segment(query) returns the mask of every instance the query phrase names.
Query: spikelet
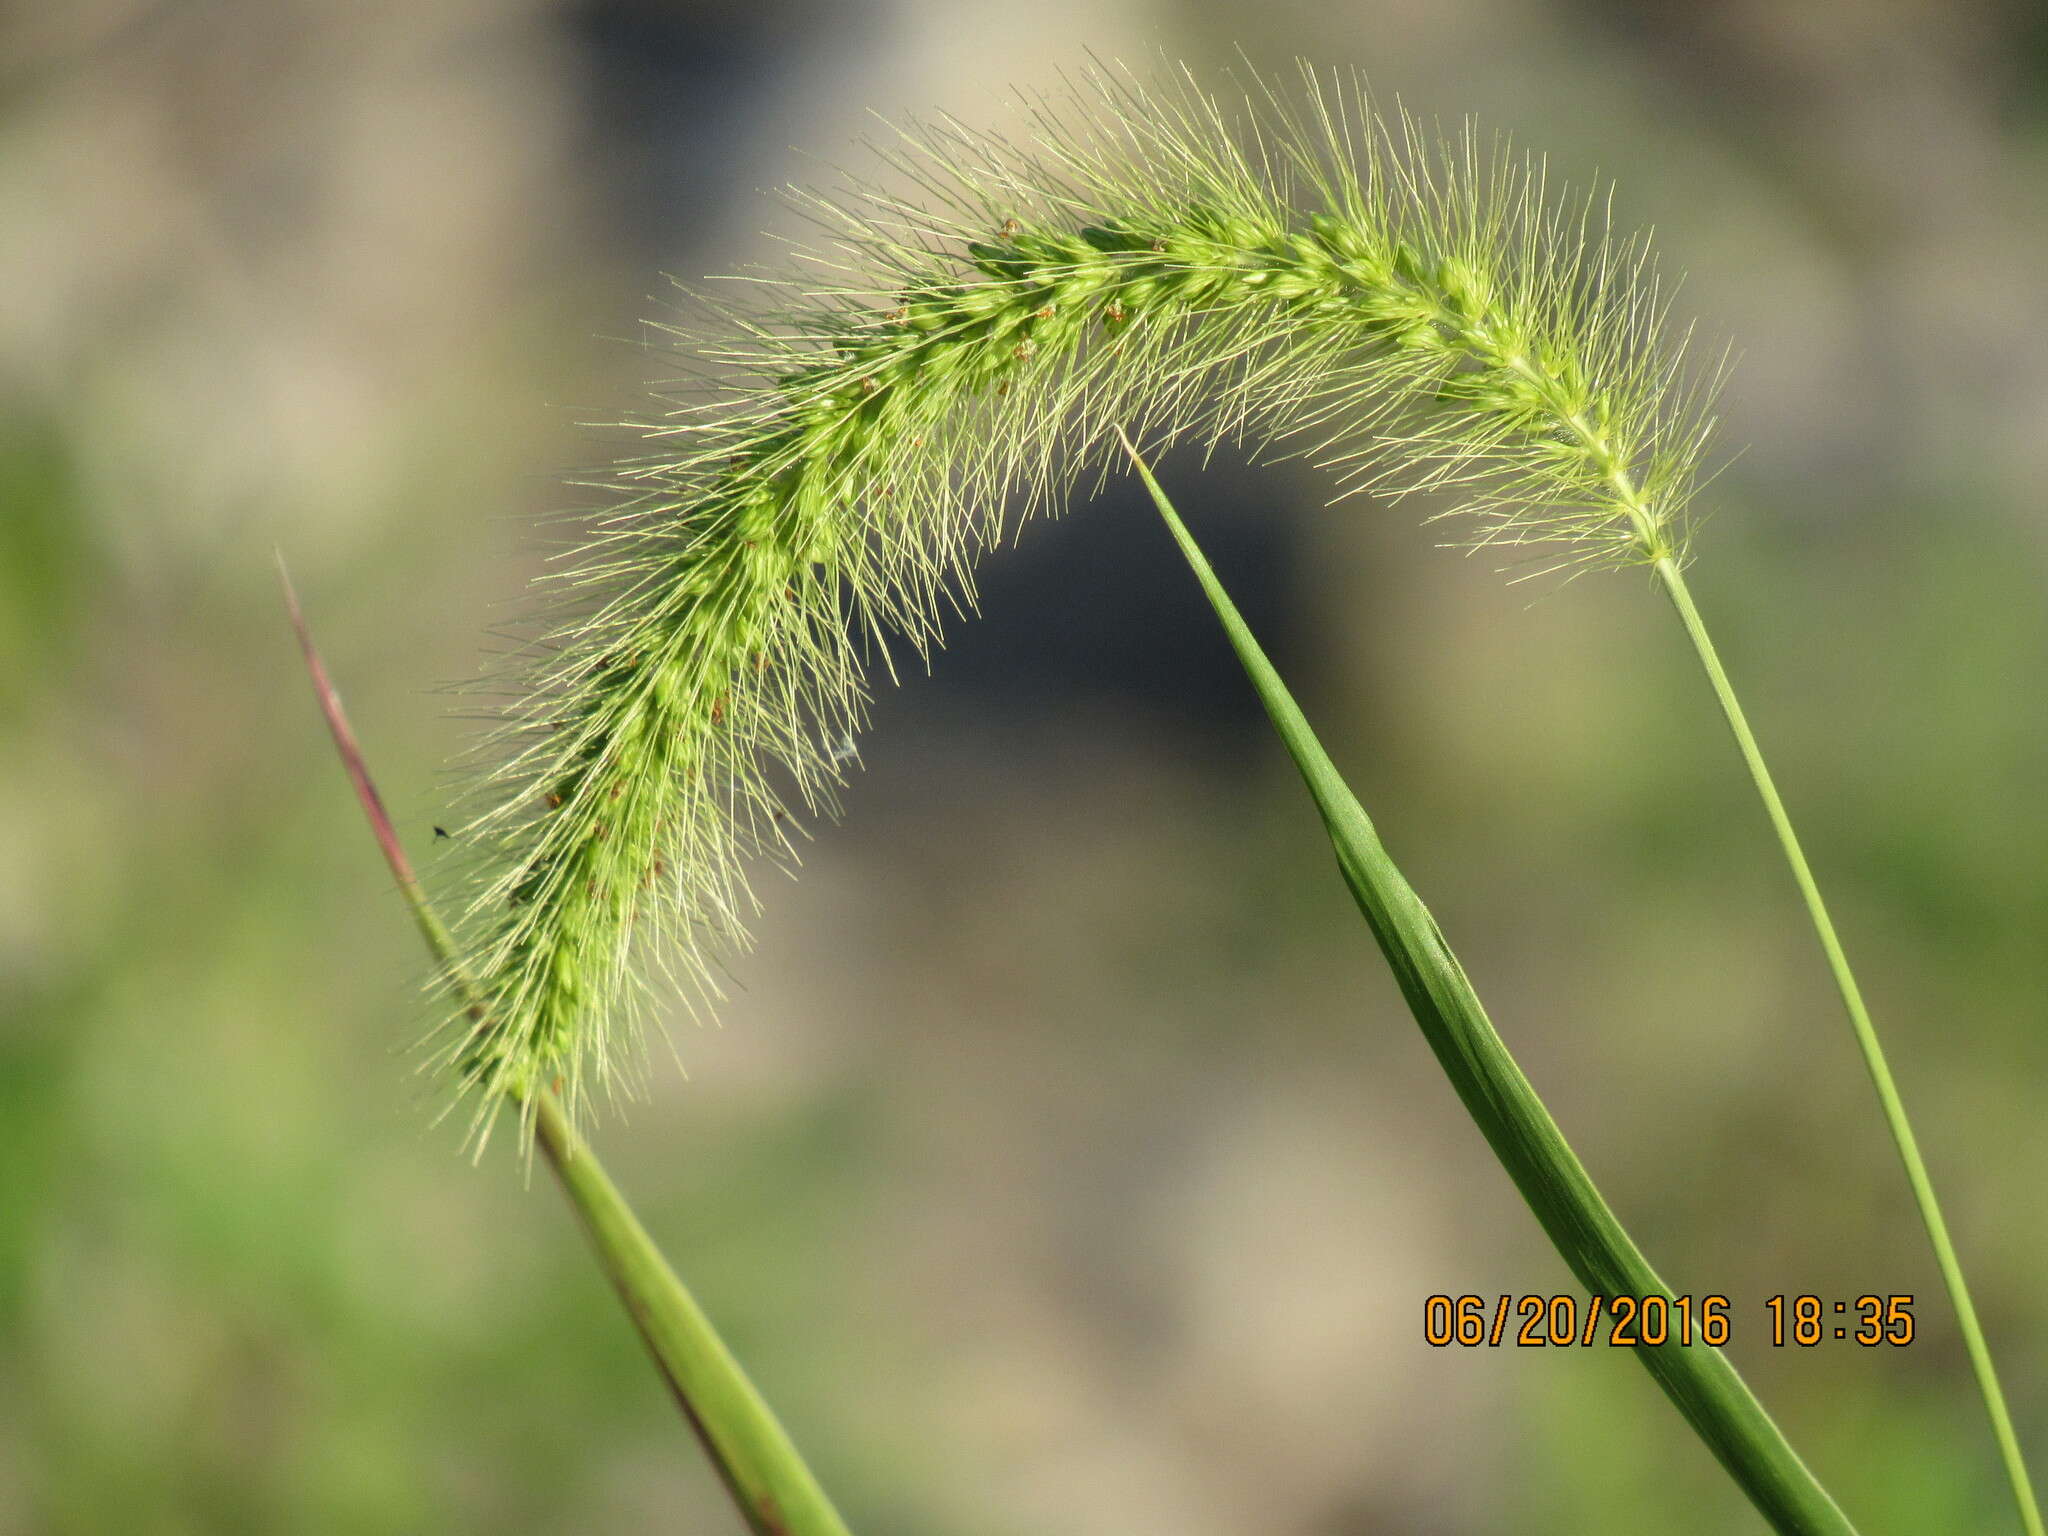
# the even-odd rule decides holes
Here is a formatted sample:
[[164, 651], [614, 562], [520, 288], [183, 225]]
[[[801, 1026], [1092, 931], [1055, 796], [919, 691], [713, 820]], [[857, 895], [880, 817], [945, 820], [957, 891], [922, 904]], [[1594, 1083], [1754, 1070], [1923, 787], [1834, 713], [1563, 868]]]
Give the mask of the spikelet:
[[1612, 234], [1602, 199], [1549, 197], [1541, 163], [1466, 130], [1444, 138], [1373, 111], [1359, 82], [1304, 73], [1292, 105], [1261, 83], [1239, 121], [1184, 75], [1153, 85], [1103, 67], [1027, 107], [1028, 130], [1014, 142], [941, 121], [906, 130], [880, 155], [912, 197], [874, 187], [794, 195], [827, 236], [681, 342], [702, 380], [645, 430], [648, 454], [616, 472], [623, 495], [549, 581], [562, 609], [522, 677], [465, 840], [488, 851], [461, 929], [485, 1002], [453, 1019], [441, 1043], [486, 1125], [497, 1102], [553, 1081], [578, 1111], [636, 1069], [647, 976], [667, 970], [699, 1008], [716, 1001], [718, 957], [745, 943], [748, 860], [790, 854], [791, 814], [828, 810], [864, 711], [862, 648], [891, 635], [926, 653], [944, 608], [972, 598], [970, 563], [1016, 518], [1056, 507], [1078, 479], [1109, 467], [1117, 424], [1152, 450], [1185, 438], [1315, 456], [1348, 492], [1445, 494], [1471, 546], [1534, 545], [1548, 569], [1681, 558], [1683, 513], [1708, 426], [1705, 390], [1685, 387], [1643, 241]]

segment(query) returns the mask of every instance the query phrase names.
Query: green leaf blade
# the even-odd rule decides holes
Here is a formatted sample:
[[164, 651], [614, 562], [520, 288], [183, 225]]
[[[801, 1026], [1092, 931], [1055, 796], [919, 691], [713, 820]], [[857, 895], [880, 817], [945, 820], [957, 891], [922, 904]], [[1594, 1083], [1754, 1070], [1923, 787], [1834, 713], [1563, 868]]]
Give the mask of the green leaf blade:
[[[1123, 445], [1192, 569], [1322, 816], [1340, 870], [1426, 1040], [1467, 1110], [1572, 1273], [1594, 1296], [1674, 1296], [1621, 1226], [1497, 1032], [1432, 916], [1398, 867], [1143, 459], [1126, 437]], [[1644, 1366], [1774, 1530], [1785, 1536], [1854, 1536], [1854, 1529], [1720, 1350], [1703, 1344], [1634, 1347]]]

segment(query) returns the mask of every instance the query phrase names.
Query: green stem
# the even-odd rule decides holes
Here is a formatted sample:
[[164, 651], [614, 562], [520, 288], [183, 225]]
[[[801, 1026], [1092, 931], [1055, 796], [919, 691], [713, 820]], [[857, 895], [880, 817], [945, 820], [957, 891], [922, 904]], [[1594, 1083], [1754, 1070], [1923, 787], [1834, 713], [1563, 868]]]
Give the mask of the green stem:
[[[1175, 537], [1321, 813], [1341, 871], [1427, 1042], [1459, 1097], [1562, 1258], [1595, 1299], [1659, 1296], [1671, 1307], [1673, 1294], [1626, 1233], [1498, 1034], [1431, 914], [1400, 871], [1158, 483], [1126, 438], [1127, 448], [1162, 518]], [[1766, 1520], [1782, 1536], [1855, 1536], [1853, 1527], [1719, 1349], [1671, 1337], [1664, 1344], [1633, 1347], [1640, 1361]]]
[[775, 1416], [564, 1115], [553, 1094], [541, 1094], [534, 1103], [535, 1140], [561, 1182], [604, 1268], [680, 1407], [757, 1536], [847, 1536], [847, 1528]]
[[2043, 1523], [1989, 1349], [1917, 1141], [1858, 984], [1787, 811], [1755, 737], [1676, 561], [1668, 557], [1656, 561], [1655, 572], [1679, 615], [1738, 746], [1806, 908], [1868, 1070], [1951, 1299], [2027, 1536], [2044, 1536]]
[[[510, 1095], [528, 1112], [535, 1140], [568, 1196], [602, 1269], [614, 1285], [661, 1374], [755, 1536], [847, 1536], [847, 1529], [775, 1416], [568, 1121], [554, 1092], [542, 1088]], [[337, 749], [392, 875], [429, 951], [472, 1021], [484, 1019], [483, 993], [464, 967], [450, 933], [427, 899], [382, 801], [279, 559], [286, 601], [317, 698]]]

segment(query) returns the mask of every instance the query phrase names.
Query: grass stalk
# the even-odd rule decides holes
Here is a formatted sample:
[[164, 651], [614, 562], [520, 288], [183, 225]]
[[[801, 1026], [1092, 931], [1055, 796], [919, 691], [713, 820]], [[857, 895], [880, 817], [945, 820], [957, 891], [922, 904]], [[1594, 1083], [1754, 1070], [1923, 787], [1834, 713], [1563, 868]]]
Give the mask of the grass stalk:
[[[661, 1375], [754, 1536], [848, 1536], [846, 1527], [773, 1412], [567, 1118], [555, 1092], [543, 1087], [528, 1091], [517, 1107], [582, 1225], [600, 1267], [611, 1281]], [[280, 558], [279, 567], [287, 607], [314, 690], [340, 757], [397, 886], [443, 979], [469, 1009], [480, 1010], [479, 991], [468, 975], [449, 931], [428, 901], [371, 775]]]
[[[1126, 437], [1123, 445], [1228, 635], [1229, 640], [1320, 810], [1341, 871], [1423, 1033], [1464, 1105], [1571, 1271], [1595, 1297], [1674, 1295], [1619, 1223], [1495, 1029], [1434, 919], [1387, 853], [1367, 815], [1338, 772], [1146, 463]], [[1719, 1349], [1673, 1343], [1635, 1349], [1650, 1374], [1771, 1526], [1783, 1536], [1850, 1536], [1853, 1527]]]
[[847, 1536], [847, 1528], [772, 1411], [569, 1122], [553, 1094], [543, 1094], [534, 1106], [534, 1138], [569, 1198], [597, 1256], [677, 1402], [756, 1536]]
[[1677, 562], [1665, 557], [1653, 569], [1679, 617], [1734, 738], [1804, 904], [1878, 1098], [1956, 1315], [2023, 1527], [2029, 1536], [2045, 1536], [2042, 1518], [1993, 1361], [1953, 1243], [1915, 1135], [1859, 985], [1769, 767]]

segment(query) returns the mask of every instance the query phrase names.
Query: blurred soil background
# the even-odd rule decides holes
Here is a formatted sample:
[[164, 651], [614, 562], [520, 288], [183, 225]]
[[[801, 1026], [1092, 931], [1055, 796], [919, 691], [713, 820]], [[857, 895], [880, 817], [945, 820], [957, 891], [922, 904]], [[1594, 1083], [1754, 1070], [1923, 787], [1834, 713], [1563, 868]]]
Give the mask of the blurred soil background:
[[[1508, 127], [1566, 178], [1617, 177], [1622, 222], [1651, 225], [1708, 337], [1740, 346], [1696, 580], [1858, 957], [1947, 1201], [2026, 1438], [2048, 1470], [2048, 1304], [2043, 1304], [2048, 873], [2048, 21], [2019, 0], [1628, 5], [1616, 0], [1083, 0], [732, 4], [78, 0], [11, 7], [0, 27], [0, 1534], [737, 1530], [551, 1189], [501, 1145], [473, 1168], [414, 1065], [421, 957], [322, 735], [280, 613], [270, 553], [282, 548], [407, 837], [426, 856], [468, 728], [449, 699], [543, 555], [534, 527], [615, 451], [649, 384], [677, 372], [652, 330], [681, 279], [770, 259], [799, 224], [762, 190], [858, 165], [873, 111], [1009, 122], [1004, 95], [1100, 56], [1357, 67], [1420, 112]], [[863, 1532], [1211, 1536], [1707, 1535], [1758, 1525], [1636, 1365], [1613, 1352], [1427, 1349], [1426, 1295], [1567, 1290], [1569, 1281], [1442, 1082], [1347, 903], [1312, 815], [1149, 509], [1116, 487], [983, 566], [983, 618], [878, 705], [842, 826], [820, 829], [798, 883], [777, 876], [719, 1029], [676, 1021], [646, 1101], [602, 1127], [602, 1151]], [[1678, 1290], [1734, 1297], [1737, 1361], [1868, 1534], [2009, 1529], [1989, 1436], [1859, 1063], [1736, 761], [1671, 621], [1634, 576], [1515, 587], [1418, 526], [1423, 509], [1342, 502], [1306, 467], [1170, 459], [1163, 471], [1607, 1193]], [[1921, 1336], [1905, 1350], [1769, 1348], [1765, 1296], [1913, 1292]]]

